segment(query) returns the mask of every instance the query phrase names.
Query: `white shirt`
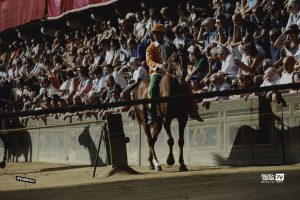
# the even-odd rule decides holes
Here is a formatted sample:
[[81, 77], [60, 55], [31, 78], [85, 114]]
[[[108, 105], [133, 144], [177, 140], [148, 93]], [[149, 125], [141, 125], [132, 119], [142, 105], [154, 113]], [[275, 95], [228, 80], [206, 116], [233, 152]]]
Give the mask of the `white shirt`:
[[3, 78], [7, 78], [8, 74], [6, 72], [2, 71], [1, 73], [0, 71], [0, 77]]
[[137, 79], [141, 79], [144, 80], [148, 79], [148, 74], [145, 68], [141, 67], [137, 67], [139, 68], [134, 71], [132, 79], [136, 82], [139, 80]]
[[177, 49], [181, 48], [185, 46], [185, 38], [182, 36], [178, 37], [180, 38], [177, 37], [174, 39], [173, 44], [175, 45]]
[[99, 78], [101, 79], [94, 79], [93, 81], [93, 85], [91, 91], [94, 91], [98, 93], [102, 90], [101, 89], [106, 87], [106, 83], [104, 78]]
[[293, 82], [292, 77], [293, 77], [293, 73], [289, 74], [289, 73], [284, 71], [283, 73], [282, 71], [282, 75], [279, 81], [278, 80], [278, 84], [288, 84]]
[[222, 66], [221, 71], [227, 74], [232, 75], [237, 75], [238, 73], [238, 67], [235, 65], [233, 56], [230, 54], [228, 54], [228, 55], [224, 61], [222, 61]]
[[41, 63], [37, 63], [30, 73], [30, 75], [37, 75], [45, 68], [43, 64]]
[[[214, 88], [213, 87], [213, 91], [221, 91], [232, 90], [232, 89], [228, 83], [224, 82], [219, 86]], [[224, 100], [228, 100], [229, 98], [229, 96], [217, 96], [217, 99], [215, 100], [222, 100], [220, 99]]]
[[287, 25], [286, 24], [286, 29], [288, 29], [291, 25], [296, 24], [300, 30], [300, 9], [296, 14], [292, 13], [290, 13], [290, 14]]
[[112, 74], [115, 80], [115, 82], [121, 86], [121, 88], [125, 88], [128, 84], [127, 81], [124, 76], [120, 74], [116, 71], [115, 72], [114, 70]]
[[120, 55], [120, 54], [119, 50], [114, 50], [116, 51], [110, 50], [108, 51], [106, 51], [106, 55], [105, 60], [107, 64], [112, 64], [113, 61], [117, 59], [119, 59]]
[[60, 87], [60, 90], [65, 90], [63, 91], [68, 90], [68, 92], [70, 92], [69, 89], [70, 89], [71, 81], [69, 80], [65, 80], [67, 81], [64, 81]]
[[280, 81], [280, 76], [278, 76], [275, 80], [271, 82], [268, 80], [264, 80], [262, 84], [259, 86], [262, 87], [267, 86], [278, 85]]

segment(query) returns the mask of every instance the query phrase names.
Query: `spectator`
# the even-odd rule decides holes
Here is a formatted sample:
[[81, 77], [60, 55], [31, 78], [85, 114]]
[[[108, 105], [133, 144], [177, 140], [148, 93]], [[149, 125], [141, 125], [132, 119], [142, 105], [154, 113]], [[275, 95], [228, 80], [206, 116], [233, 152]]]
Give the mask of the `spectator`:
[[198, 37], [198, 39], [200, 42], [201, 40], [204, 47], [207, 48], [211, 45], [211, 42], [216, 39], [217, 31], [215, 26], [215, 22], [213, 18], [209, 17], [210, 18], [207, 18], [202, 22]]
[[79, 78], [80, 78], [76, 94], [77, 95], [81, 97], [85, 97], [91, 89], [92, 87], [92, 82], [89, 76], [88, 70], [86, 68], [82, 67], [81, 66], [78, 70], [79, 74]]
[[283, 61], [283, 65], [284, 71], [283, 70], [282, 75], [280, 79], [278, 84], [284, 84], [293, 83], [293, 78], [294, 66], [296, 62], [293, 57], [289, 56], [285, 57]]
[[209, 71], [209, 67], [207, 57], [202, 53], [198, 47], [191, 46], [190, 48], [189, 57], [191, 63], [193, 63], [192, 67], [186, 78], [186, 81], [188, 81], [192, 79], [200, 82], [201, 80], [203, 83], [203, 79], [208, 75]]
[[111, 101], [112, 97], [112, 91], [118, 91], [120, 93], [122, 90], [119, 84], [116, 83], [113, 76], [112, 75], [108, 75], [105, 79], [107, 87], [107, 95], [105, 100], [103, 101], [107, 103]]
[[290, 13], [287, 25], [286, 26], [287, 29], [286, 30], [292, 25], [294, 25], [294, 24], [298, 26], [298, 29], [300, 29], [300, 1], [298, 0], [289, 0], [288, 3], [288, 9]]
[[222, 72], [224, 73], [232, 79], [236, 79], [238, 72], [238, 67], [235, 63], [236, 60], [234, 58], [230, 53], [226, 47], [219, 47], [217, 51], [218, 56], [222, 63], [221, 73]]
[[299, 29], [297, 25], [292, 25], [286, 29], [278, 38], [275, 43], [275, 46], [283, 48], [285, 52], [285, 55], [289, 56], [293, 56], [296, 60], [300, 55], [300, 51], [299, 33]]
[[276, 69], [272, 67], [269, 67], [265, 72], [265, 74], [263, 78], [263, 84], [262, 82], [261, 87], [268, 86], [277, 85], [279, 83], [280, 79], [280, 77]]
[[[229, 84], [225, 82], [225, 74], [221, 72], [213, 74], [210, 78], [210, 87], [209, 91], [222, 91], [231, 90], [231, 88]], [[217, 96], [212, 98], [206, 99], [204, 99], [202, 103], [203, 106], [208, 107], [209, 103], [216, 101], [223, 100], [228, 100], [229, 98], [229, 96]]]
[[[293, 74], [298, 81], [298, 66], [300, 64], [299, 25], [300, 0], [243, 0], [239, 1], [227, 0], [215, 0], [210, 3], [203, 3], [199, 6], [191, 2], [185, 3], [181, 2], [177, 14], [171, 5], [167, 7], [144, 8], [135, 13], [120, 13], [119, 24], [114, 26], [113, 20], [103, 20], [84, 28], [65, 33], [57, 31], [54, 38], [45, 37], [40, 40], [33, 38], [23, 41], [19, 39], [6, 46], [5, 43], [1, 43], [0, 56], [0, 80], [15, 83], [16, 97], [25, 99], [22, 106], [26, 109], [41, 109], [44, 104], [44, 99], [51, 96], [54, 108], [58, 106], [57, 101], [53, 102], [52, 94], [56, 94], [69, 105], [73, 104], [73, 97], [77, 104], [82, 100], [85, 100], [79, 104], [88, 103], [110, 102], [106, 95], [113, 96], [111, 92], [107, 93], [106, 90], [111, 90], [111, 86], [107, 86], [105, 79], [112, 75], [115, 83], [125, 90], [136, 88], [139, 83], [147, 77], [147, 72], [149, 68], [151, 86], [150, 93], [153, 97], [153, 79], [156, 90], [159, 83], [161, 69], [169, 56], [177, 49], [184, 56], [189, 55], [189, 63], [183, 63], [191, 66], [187, 79], [190, 83], [194, 92], [206, 92], [212, 90], [219, 91], [216, 86], [225, 78], [224, 87], [231, 85], [231, 89], [246, 88], [254, 82], [255, 87], [293, 82]], [[115, 99], [129, 99], [129, 95], [124, 92], [120, 95], [116, 94]], [[97, 114], [100, 110], [95, 110], [89, 114]], [[161, 30], [152, 31], [159, 25]], [[210, 78], [214, 83], [209, 85]], [[79, 68], [79, 73], [74, 71]], [[79, 116], [85, 113], [78, 113]]]
[[132, 79], [130, 82], [131, 83], [127, 85], [123, 91], [128, 94], [139, 85], [141, 81], [148, 79], [148, 74], [145, 68], [141, 66], [139, 62], [137, 57], [131, 57], [129, 64], [133, 72]]

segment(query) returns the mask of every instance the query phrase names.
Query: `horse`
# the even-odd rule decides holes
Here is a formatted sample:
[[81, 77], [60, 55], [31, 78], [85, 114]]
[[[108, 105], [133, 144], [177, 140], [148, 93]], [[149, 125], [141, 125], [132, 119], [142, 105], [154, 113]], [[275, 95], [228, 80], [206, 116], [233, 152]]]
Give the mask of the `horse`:
[[[175, 162], [173, 152], [174, 139], [173, 139], [171, 131], [171, 123], [173, 119], [177, 119], [179, 126], [179, 138], [178, 142], [179, 148], [179, 165], [180, 163], [179, 171], [186, 171], [188, 170], [184, 162], [183, 154], [184, 138], [184, 132], [188, 119], [188, 111], [187, 100], [179, 99], [181, 100], [174, 100], [171, 102], [157, 104], [158, 120], [154, 122], [152, 126], [153, 129], [151, 133], [151, 128], [147, 122], [147, 115], [148, 105], [138, 105], [134, 107], [135, 110], [140, 123], [141, 124], [146, 135], [149, 148], [149, 155], [148, 160], [150, 164], [150, 169], [158, 171], [162, 170], [157, 158], [154, 147], [163, 125], [168, 137], [167, 141], [169, 148], [169, 152], [167, 160], [167, 165], [173, 165]], [[186, 61], [184, 56], [177, 53], [173, 53], [168, 60], [168, 64], [159, 86], [160, 93], [160, 97], [167, 97], [187, 93], [187, 85], [184, 81], [184, 75], [186, 71]], [[149, 79], [141, 82], [133, 93], [133, 100], [144, 99], [149, 98]]]

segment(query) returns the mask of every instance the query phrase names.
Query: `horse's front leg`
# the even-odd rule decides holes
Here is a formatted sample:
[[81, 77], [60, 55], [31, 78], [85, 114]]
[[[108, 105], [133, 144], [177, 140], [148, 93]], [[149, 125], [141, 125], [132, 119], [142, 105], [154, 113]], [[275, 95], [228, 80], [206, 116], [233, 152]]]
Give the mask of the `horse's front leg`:
[[167, 142], [169, 147], [169, 152], [167, 160], [167, 164], [169, 165], [173, 165], [175, 162], [174, 158], [173, 151], [174, 140], [171, 133], [171, 121], [172, 120], [168, 119], [164, 121], [164, 127], [166, 131], [168, 138]]
[[185, 129], [188, 117], [187, 115], [186, 117], [182, 117], [184, 118], [178, 120], [179, 124], [179, 138], [178, 142], [179, 148], [179, 165], [180, 163], [179, 171], [188, 171], [188, 170], [184, 162], [183, 154], [184, 138], [184, 129]]

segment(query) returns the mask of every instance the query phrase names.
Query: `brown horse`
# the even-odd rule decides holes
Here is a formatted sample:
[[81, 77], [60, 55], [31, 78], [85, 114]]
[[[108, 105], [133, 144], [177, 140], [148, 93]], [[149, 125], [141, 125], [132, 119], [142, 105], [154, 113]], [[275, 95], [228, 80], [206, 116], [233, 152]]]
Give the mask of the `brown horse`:
[[[175, 162], [173, 154], [173, 150], [174, 140], [171, 133], [171, 128], [170, 126], [173, 119], [177, 118], [179, 125], [179, 138], [178, 143], [180, 150], [179, 155], [180, 171], [187, 171], [186, 164], [185, 166], [183, 157], [184, 135], [184, 130], [187, 123], [188, 117], [188, 113], [187, 104], [186, 100], [176, 100], [166, 103], [159, 103], [157, 107], [159, 119], [152, 125], [152, 133], [151, 128], [147, 123], [147, 113], [148, 105], [141, 105], [135, 106], [135, 110], [137, 111], [138, 117], [146, 135], [149, 147], [149, 155], [150, 169], [154, 169], [157, 171], [161, 171], [161, 167], [158, 161], [155, 151], [154, 146], [163, 125], [165, 129], [168, 136], [167, 142], [169, 146], [169, 154], [167, 160], [167, 165], [173, 165]], [[183, 71], [184, 73], [184, 67], [186, 62], [183, 62], [183, 57], [177, 54], [173, 54], [169, 59], [168, 66], [161, 80], [160, 85], [160, 97], [164, 97], [182, 94], [186, 92], [187, 87], [184, 82]], [[145, 99], [150, 97], [148, 96], [149, 90], [149, 80], [142, 81], [133, 94], [133, 100], [141, 99]]]

